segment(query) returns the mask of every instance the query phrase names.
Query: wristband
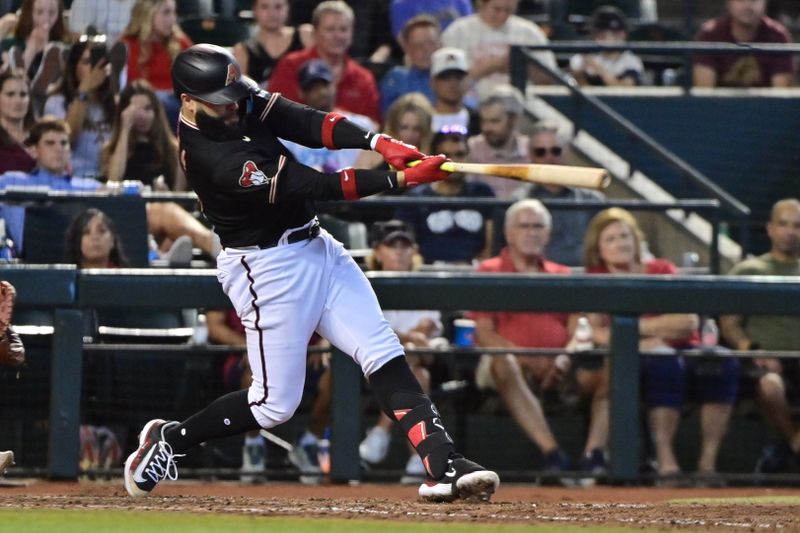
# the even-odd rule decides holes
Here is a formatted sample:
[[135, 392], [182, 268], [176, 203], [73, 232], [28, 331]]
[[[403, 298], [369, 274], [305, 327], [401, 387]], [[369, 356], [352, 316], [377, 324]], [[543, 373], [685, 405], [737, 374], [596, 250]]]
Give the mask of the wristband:
[[321, 133], [321, 137], [323, 146], [332, 150], [337, 148], [333, 141], [333, 131], [336, 124], [340, 121], [347, 118], [340, 114], [331, 112], [324, 116]]
[[340, 173], [340, 182], [344, 200], [358, 200], [359, 196], [357, 191], [355, 171], [353, 168], [345, 168]]
[[81, 102], [88, 102], [90, 96], [88, 92], [81, 91], [77, 91], [76, 95], [76, 99]]
[[369, 143], [371, 151], [375, 151], [378, 140], [380, 139], [382, 135], [377, 133], [371, 135], [373, 136], [371, 137]]

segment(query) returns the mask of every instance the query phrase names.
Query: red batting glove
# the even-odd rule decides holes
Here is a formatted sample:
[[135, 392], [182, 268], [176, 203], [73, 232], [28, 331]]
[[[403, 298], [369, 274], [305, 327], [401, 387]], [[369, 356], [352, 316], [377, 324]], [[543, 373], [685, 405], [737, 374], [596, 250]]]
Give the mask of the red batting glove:
[[444, 180], [450, 176], [450, 172], [444, 171], [439, 168], [448, 159], [443, 155], [438, 155], [434, 156], [425, 156], [418, 165], [404, 170], [405, 187], [413, 187], [420, 184]]
[[395, 169], [404, 170], [407, 168], [407, 162], [419, 160], [426, 156], [422, 153], [414, 146], [397, 140], [387, 135], [379, 135], [375, 145], [374, 150], [381, 154], [386, 162]]

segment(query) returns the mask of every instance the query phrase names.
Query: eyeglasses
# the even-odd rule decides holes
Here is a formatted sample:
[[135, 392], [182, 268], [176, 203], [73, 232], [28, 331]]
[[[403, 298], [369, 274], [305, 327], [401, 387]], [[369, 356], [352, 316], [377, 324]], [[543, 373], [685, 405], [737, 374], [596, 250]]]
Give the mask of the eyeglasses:
[[537, 157], [544, 157], [548, 152], [553, 156], [557, 157], [561, 156], [563, 152], [563, 148], [559, 146], [554, 146], [552, 147], [536, 147], [532, 148], [532, 153]]
[[456, 134], [466, 136], [469, 130], [464, 126], [459, 124], [451, 124], [449, 125], [445, 125], [440, 128], [436, 133], [445, 134]]

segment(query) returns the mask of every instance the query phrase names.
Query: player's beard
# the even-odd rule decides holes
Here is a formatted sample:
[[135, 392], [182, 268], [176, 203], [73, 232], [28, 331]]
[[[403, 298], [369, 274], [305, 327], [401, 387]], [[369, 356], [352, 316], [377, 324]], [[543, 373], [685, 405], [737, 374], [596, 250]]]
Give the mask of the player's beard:
[[241, 139], [245, 131], [245, 125], [243, 117], [237, 114], [237, 122], [229, 123], [221, 118], [212, 116], [202, 110], [198, 110], [196, 117], [196, 123], [201, 132], [216, 141], [225, 141]]

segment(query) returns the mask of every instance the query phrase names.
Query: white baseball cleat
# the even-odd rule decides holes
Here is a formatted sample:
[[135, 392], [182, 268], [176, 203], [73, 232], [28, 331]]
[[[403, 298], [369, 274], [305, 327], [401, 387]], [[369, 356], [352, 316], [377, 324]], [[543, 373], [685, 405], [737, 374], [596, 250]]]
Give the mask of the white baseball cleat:
[[165, 441], [164, 432], [168, 427], [179, 424], [176, 422], [167, 422], [161, 419], [153, 419], [146, 424], [139, 435], [139, 448], [129, 456], [125, 463], [124, 474], [124, 482], [126, 490], [132, 497], [139, 497], [149, 494], [158, 483], [164, 479], [178, 480], [178, 474], [175, 459], [185, 455], [173, 453], [171, 446]]

